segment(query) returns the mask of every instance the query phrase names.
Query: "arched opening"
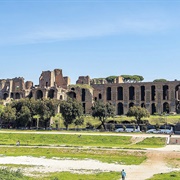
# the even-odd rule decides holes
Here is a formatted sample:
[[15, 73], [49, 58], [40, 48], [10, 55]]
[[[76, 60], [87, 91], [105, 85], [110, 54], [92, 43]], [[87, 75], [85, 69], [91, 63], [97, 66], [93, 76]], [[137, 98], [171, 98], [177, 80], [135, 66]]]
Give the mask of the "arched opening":
[[175, 91], [176, 105], [176, 111], [179, 115], [180, 113], [180, 85], [178, 85], [177, 87], [176, 85]]
[[4, 93], [3, 98], [3, 100], [5, 100], [10, 96], [6, 93]]
[[141, 86], [141, 101], [145, 101], [145, 86]]
[[117, 90], [117, 94], [118, 100], [123, 100], [123, 87], [118, 87]]
[[99, 100], [103, 99], [102, 98], [102, 94], [100, 92], [99, 94]]
[[152, 103], [151, 108], [151, 112], [153, 116], [156, 112], [156, 107], [155, 103]]
[[151, 86], [151, 100], [154, 101], [155, 101], [156, 91], [156, 90], [155, 86]]
[[144, 108], [146, 108], [145, 103], [141, 103], [141, 107]]
[[124, 113], [124, 108], [122, 103], [118, 103], [118, 115], [123, 115]]
[[28, 96], [29, 100], [30, 99], [33, 97], [32, 90]]
[[132, 85], [130, 88], [129, 86], [129, 100], [135, 100], [135, 89]]
[[11, 93], [10, 97], [13, 99], [14, 99], [14, 93]]
[[71, 88], [72, 91], [76, 90], [74, 89], [76, 88]]
[[48, 98], [53, 99], [54, 97], [55, 90], [54, 89], [50, 89], [48, 93]]
[[60, 96], [60, 100], [63, 100], [63, 96], [61, 94]]
[[129, 104], [129, 108], [133, 107], [134, 105], [134, 103], [132, 102], [130, 103]]
[[76, 93], [74, 92], [70, 92], [66, 94], [68, 95], [68, 96], [73, 99], [76, 99]]
[[83, 103], [83, 113], [86, 114], [86, 103]]
[[18, 93], [15, 94], [15, 99], [20, 99], [20, 94]]
[[169, 105], [166, 101], [163, 105], [163, 112], [168, 113], [169, 113]]
[[36, 93], [37, 100], [38, 99], [42, 99], [43, 97], [43, 92], [40, 90], [39, 89]]
[[94, 101], [97, 101], [97, 97], [96, 98], [95, 96]]
[[168, 98], [168, 93], [169, 87], [166, 85], [164, 85], [163, 88], [163, 100], [168, 100], [169, 96]]
[[108, 87], [107, 90], [107, 100], [111, 100], [111, 87]]
[[86, 92], [85, 89], [82, 89], [82, 98], [81, 96], [82, 101], [85, 101]]

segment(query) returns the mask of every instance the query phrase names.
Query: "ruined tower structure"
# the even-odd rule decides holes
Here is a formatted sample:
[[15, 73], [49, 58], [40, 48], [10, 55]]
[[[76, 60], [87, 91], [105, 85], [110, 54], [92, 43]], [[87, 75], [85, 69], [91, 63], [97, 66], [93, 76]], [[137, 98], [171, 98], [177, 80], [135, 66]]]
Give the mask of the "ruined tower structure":
[[124, 83], [123, 78], [120, 76], [114, 79], [114, 82], [109, 83], [103, 78], [92, 79], [88, 76], [80, 76], [74, 85], [70, 83], [70, 77], [63, 77], [62, 69], [55, 69], [52, 71], [43, 71], [39, 78], [39, 85], [33, 86], [33, 82], [31, 81], [24, 82], [24, 78], [21, 77], [12, 79], [0, 79], [0, 99], [5, 102], [9, 102], [13, 99], [17, 100], [23, 98], [32, 98], [36, 99], [47, 98], [62, 100], [67, 100], [67, 97], [75, 98], [77, 101], [81, 102], [84, 109], [84, 114], [90, 114], [94, 102], [99, 100], [105, 103], [109, 102], [115, 106], [117, 116], [118, 115], [123, 115], [127, 113], [130, 107], [135, 106], [139, 106], [144, 107], [152, 114], [165, 112], [168, 113], [173, 112], [180, 113], [180, 81], [152, 82], [142, 82]]

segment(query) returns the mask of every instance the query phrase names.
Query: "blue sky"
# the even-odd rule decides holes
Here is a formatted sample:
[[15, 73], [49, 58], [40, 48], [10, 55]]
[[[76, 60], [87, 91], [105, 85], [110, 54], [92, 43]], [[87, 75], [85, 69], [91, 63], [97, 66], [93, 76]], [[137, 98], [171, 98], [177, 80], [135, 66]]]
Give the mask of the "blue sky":
[[114, 75], [131, 74], [142, 75], [146, 81], [153, 81], [154, 79], [163, 78], [170, 80], [179, 79], [180, 69], [180, 1], [174, 0], [137, 0], [90, 0], [65, 0], [0, 0], [0, 68], [0, 79], [19, 77], [24, 77], [25, 81], [31, 80], [38, 85], [39, 77], [42, 71], [51, 70], [58, 68], [63, 69], [63, 75], [71, 77], [71, 82], [75, 83], [79, 76], [84, 76], [88, 75], [92, 78], [103, 77]]

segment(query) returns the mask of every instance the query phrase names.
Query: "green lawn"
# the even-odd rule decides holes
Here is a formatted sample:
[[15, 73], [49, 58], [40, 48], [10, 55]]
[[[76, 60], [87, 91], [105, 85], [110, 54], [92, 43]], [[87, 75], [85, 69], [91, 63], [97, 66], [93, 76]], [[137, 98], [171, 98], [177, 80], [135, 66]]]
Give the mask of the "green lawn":
[[83, 132], [81, 135], [77, 134], [33, 134], [29, 133], [27, 134], [15, 133], [11, 132], [13, 133], [0, 133], [0, 145], [15, 145], [17, 140], [20, 140], [20, 145], [27, 146], [61, 146], [66, 147], [64, 146], [93, 147], [106, 147], [113, 148], [111, 147], [124, 148], [134, 148], [159, 147], [163, 147], [165, 144], [165, 138], [148, 138], [142, 141], [142, 142], [135, 145], [132, 145], [131, 138], [130, 136], [123, 136], [103, 135], [83, 135]]
[[47, 173], [41, 174], [35, 174], [39, 176], [35, 177], [31, 177], [25, 176], [18, 170], [4, 169], [0, 169], [0, 175], [1, 173], [0, 180], [37, 180], [35, 179], [42, 180], [71, 180], [69, 179], [78, 180], [115, 180], [119, 180], [120, 174], [116, 172], [107, 172], [101, 173], [85, 174], [81, 174], [65, 172], [56, 173], [52, 173], [46, 174]]
[[147, 180], [180, 180], [180, 171], [177, 172], [165, 173], [158, 174], [153, 176], [154, 177]]
[[92, 149], [88, 149], [68, 148], [34, 148], [14, 147], [1, 147], [0, 150], [0, 155], [7, 156], [26, 156], [43, 157], [41, 156], [48, 158], [56, 157], [61, 158], [84, 159], [91, 159], [98, 160], [102, 162], [113, 163], [123, 164], [130, 165], [132, 164], [137, 165], [141, 164], [145, 159], [146, 161], [146, 154], [143, 152], [134, 152], [115, 150]]

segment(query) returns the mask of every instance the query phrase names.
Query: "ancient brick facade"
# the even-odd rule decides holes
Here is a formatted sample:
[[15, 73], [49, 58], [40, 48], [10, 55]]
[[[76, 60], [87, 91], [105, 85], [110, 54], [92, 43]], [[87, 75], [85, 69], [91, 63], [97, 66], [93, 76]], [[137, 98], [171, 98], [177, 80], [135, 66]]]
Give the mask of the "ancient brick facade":
[[100, 100], [105, 103], [109, 102], [115, 106], [117, 115], [122, 115], [127, 113], [128, 109], [132, 106], [137, 105], [146, 108], [151, 114], [158, 113], [167, 112], [165, 113], [175, 112], [180, 113], [180, 81], [154, 82], [123, 83], [122, 77], [116, 78], [113, 83], [108, 83], [105, 79], [101, 79], [98, 81], [95, 79], [91, 80], [89, 76], [80, 76], [76, 82], [76, 85], [70, 85], [70, 77], [63, 77], [62, 69], [56, 69], [52, 71], [43, 71], [40, 76], [38, 86], [33, 86], [33, 83], [30, 81], [24, 82], [24, 78], [16, 78], [12, 79], [0, 80], [0, 99], [7, 101], [11, 99], [18, 99], [27, 97], [31, 98], [32, 97], [36, 99], [45, 98], [53, 98], [61, 100], [66, 100], [68, 96], [75, 98], [80, 102], [84, 108], [84, 113], [89, 114], [91, 113], [91, 108], [96, 100]]

